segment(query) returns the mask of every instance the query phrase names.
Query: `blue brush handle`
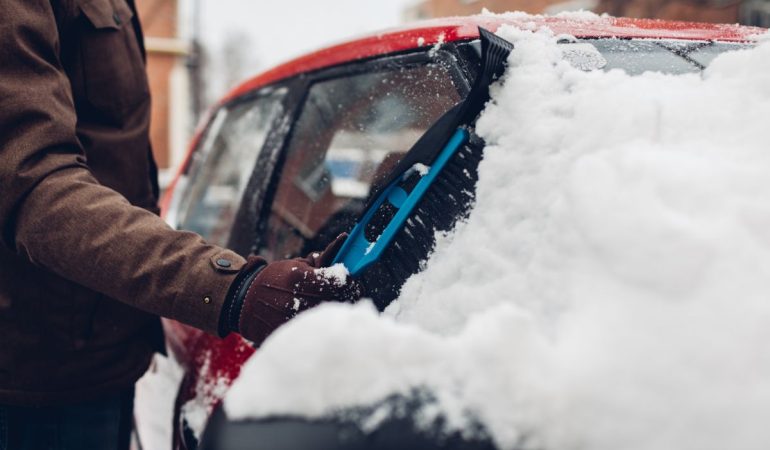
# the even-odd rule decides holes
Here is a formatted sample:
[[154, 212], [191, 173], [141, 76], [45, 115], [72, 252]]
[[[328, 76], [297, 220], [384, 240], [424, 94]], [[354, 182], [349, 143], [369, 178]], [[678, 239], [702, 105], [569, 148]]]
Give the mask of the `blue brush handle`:
[[[427, 172], [409, 194], [397, 185], [401, 180], [397, 179], [384, 190], [366, 212], [350, 233], [335, 259], [334, 264], [341, 263], [345, 266], [351, 275], [355, 277], [359, 275], [368, 267], [379, 259], [401, 229], [425, 193], [433, 183], [449, 160], [469, 139], [469, 132], [462, 128], [458, 128]], [[370, 242], [365, 236], [365, 229], [382, 205], [387, 201], [398, 210], [375, 242]]]

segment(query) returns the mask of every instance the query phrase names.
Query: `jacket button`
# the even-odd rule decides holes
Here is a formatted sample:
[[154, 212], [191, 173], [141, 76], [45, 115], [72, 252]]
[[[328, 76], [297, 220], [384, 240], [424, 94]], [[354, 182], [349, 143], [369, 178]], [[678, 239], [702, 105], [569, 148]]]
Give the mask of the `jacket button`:
[[120, 25], [122, 24], [122, 20], [118, 13], [116, 12], [113, 13], [113, 18], [116, 25]]
[[216, 265], [222, 268], [228, 268], [232, 266], [232, 262], [230, 260], [223, 258], [221, 258], [216, 260]]
[[210, 304], [211, 300], [212, 299], [208, 296], [206, 296], [203, 298], [203, 302], [206, 304]]

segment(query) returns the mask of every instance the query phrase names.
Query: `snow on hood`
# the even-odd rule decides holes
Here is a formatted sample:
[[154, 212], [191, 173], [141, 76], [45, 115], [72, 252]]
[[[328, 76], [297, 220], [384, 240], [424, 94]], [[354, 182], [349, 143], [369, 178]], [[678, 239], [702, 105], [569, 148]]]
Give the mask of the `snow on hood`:
[[508, 70], [477, 126], [488, 145], [480, 169], [477, 204], [467, 223], [441, 239], [425, 271], [409, 280], [399, 300], [380, 317], [370, 305], [328, 305], [309, 311], [276, 332], [250, 360], [226, 397], [225, 410], [233, 418], [291, 414], [317, 417], [347, 406], [368, 404], [422, 386], [435, 393], [438, 409], [449, 417], [448, 427], [463, 427], [469, 411], [482, 421], [500, 448], [512, 448], [526, 436], [529, 445], [543, 449], [682, 450], [765, 449], [770, 439], [770, 258], [770, 42], [718, 57], [703, 74], [627, 76], [623, 71], [583, 72], [562, 61], [553, 34], [504, 28], [498, 33], [515, 43]]

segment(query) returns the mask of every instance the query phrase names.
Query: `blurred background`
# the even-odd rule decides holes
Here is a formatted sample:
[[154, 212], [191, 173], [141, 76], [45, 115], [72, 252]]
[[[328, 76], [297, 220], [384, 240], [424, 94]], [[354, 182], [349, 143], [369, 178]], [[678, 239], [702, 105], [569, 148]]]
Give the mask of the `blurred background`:
[[194, 127], [212, 104], [240, 81], [276, 64], [317, 48], [358, 35], [418, 20], [449, 16], [475, 14], [486, 8], [493, 12], [520, 11], [551, 14], [582, 9], [618, 16], [724, 23], [734, 23], [770, 27], [770, 0], [446, 0], [284, 0], [277, 2], [262, 0], [136, 0], [145, 31], [151, 92], [153, 96], [153, 117], [151, 136], [163, 186], [167, 185], [182, 162]]

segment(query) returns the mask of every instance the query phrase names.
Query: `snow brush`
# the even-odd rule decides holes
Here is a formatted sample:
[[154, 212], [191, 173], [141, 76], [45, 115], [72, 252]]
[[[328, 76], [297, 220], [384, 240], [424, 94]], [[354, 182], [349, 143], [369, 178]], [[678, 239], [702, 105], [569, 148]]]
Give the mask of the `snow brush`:
[[372, 298], [379, 309], [384, 309], [400, 292], [402, 286], [410, 276], [420, 271], [422, 265], [434, 247], [436, 231], [450, 231], [458, 221], [467, 217], [474, 202], [479, 163], [482, 158], [484, 143], [474, 132], [475, 121], [489, 99], [489, 86], [503, 71], [513, 45], [483, 28], [479, 28], [481, 47], [481, 67], [466, 98], [444, 114], [427, 130], [383, 180], [374, 187], [362, 215], [335, 258], [334, 263], [342, 263], [353, 277], [362, 281], [366, 297]]

